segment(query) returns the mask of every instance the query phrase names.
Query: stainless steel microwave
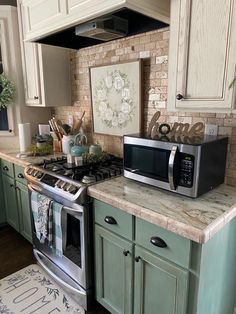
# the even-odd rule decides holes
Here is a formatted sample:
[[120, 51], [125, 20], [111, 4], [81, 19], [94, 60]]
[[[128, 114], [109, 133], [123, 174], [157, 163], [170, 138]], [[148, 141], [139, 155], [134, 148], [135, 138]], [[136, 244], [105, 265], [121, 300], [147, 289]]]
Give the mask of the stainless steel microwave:
[[194, 198], [214, 188], [224, 182], [228, 138], [215, 136], [195, 137], [190, 138], [186, 137], [169, 138], [166, 136], [154, 139], [140, 134], [124, 135], [124, 176], [131, 179]]

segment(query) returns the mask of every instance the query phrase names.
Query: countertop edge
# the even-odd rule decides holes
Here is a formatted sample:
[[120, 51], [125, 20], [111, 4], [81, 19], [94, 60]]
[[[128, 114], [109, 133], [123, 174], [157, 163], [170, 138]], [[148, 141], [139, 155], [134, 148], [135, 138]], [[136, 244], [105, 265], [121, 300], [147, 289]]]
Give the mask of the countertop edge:
[[[26, 160], [16, 157], [10, 155], [10, 153], [5, 153], [0, 151], [0, 158], [8, 161], [20, 166], [25, 167], [30, 164], [30, 162]], [[17, 151], [15, 154], [17, 155]], [[13, 154], [12, 152], [11, 154]]]
[[[88, 189], [88, 195], [96, 199], [104, 202], [110, 205], [120, 209], [128, 213], [145, 220], [181, 236], [198, 243], [203, 244], [207, 242], [219, 230], [219, 223], [215, 227], [216, 231], [211, 226], [211, 230], [208, 226], [205, 230], [200, 230], [194, 227], [190, 226], [171, 218], [165, 216], [148, 209], [129, 202], [116, 197], [110, 196], [106, 193], [101, 191], [97, 191], [92, 185]], [[235, 216], [236, 214], [236, 206], [235, 208]], [[221, 226], [223, 229], [223, 225], [220, 225]], [[225, 219], [222, 220], [225, 221]]]

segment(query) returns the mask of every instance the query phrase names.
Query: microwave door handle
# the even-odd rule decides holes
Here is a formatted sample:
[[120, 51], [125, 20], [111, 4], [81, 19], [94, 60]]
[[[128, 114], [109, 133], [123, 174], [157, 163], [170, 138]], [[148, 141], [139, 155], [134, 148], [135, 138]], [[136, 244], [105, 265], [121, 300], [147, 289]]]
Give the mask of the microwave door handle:
[[168, 167], [168, 178], [171, 191], [172, 190], [176, 190], [175, 184], [174, 181], [174, 168], [176, 156], [178, 148], [178, 146], [174, 145], [171, 150], [169, 158]]

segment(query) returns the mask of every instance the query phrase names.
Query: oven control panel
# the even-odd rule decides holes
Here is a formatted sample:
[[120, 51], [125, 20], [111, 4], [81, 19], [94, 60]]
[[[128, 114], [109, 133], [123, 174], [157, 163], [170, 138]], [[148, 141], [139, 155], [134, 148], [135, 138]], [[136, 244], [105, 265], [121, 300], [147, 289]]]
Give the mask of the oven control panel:
[[30, 166], [26, 168], [25, 173], [27, 180], [34, 183], [34, 185], [37, 181], [39, 185], [43, 184], [45, 188], [47, 185], [49, 189], [50, 186], [50, 190], [54, 189], [53, 190], [55, 193], [63, 195], [65, 197], [70, 195], [72, 196], [77, 194], [81, 187], [81, 185], [61, 179], [54, 175], [55, 174], [52, 175], [36, 168], [37, 167]]

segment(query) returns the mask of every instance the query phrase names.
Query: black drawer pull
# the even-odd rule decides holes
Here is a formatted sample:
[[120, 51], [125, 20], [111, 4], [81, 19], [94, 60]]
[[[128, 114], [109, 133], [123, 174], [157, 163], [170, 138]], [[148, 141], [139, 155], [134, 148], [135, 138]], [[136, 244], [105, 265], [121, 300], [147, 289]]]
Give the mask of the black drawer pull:
[[15, 188], [15, 185], [14, 184], [10, 184], [11, 189], [12, 188]]
[[177, 100], [182, 100], [184, 98], [182, 94], [177, 94], [176, 97]]
[[135, 262], [137, 262], [137, 263], [142, 259], [140, 258], [142, 257], [139, 256], [135, 257]]
[[24, 175], [21, 173], [19, 173], [17, 177], [20, 178], [24, 178]]
[[110, 216], [106, 216], [104, 220], [106, 223], [114, 225], [118, 223], [117, 222], [114, 218]]
[[4, 166], [3, 169], [4, 171], [8, 171], [10, 169], [6, 166]]
[[152, 244], [155, 246], [162, 248], [168, 247], [167, 246], [167, 245], [165, 241], [158, 237], [151, 237], [150, 242]]
[[124, 256], [128, 256], [130, 253], [128, 250], [124, 250], [123, 253]]

